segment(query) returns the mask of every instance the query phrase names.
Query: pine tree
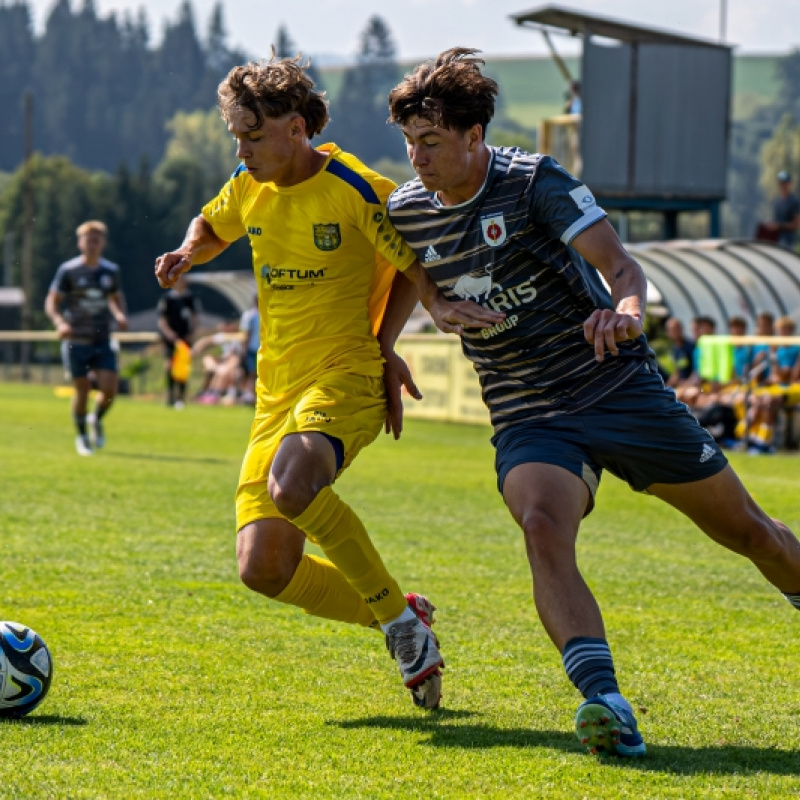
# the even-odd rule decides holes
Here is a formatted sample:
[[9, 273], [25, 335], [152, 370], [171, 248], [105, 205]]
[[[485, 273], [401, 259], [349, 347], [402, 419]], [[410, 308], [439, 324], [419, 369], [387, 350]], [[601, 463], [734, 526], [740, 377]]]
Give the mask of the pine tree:
[[24, 156], [24, 136], [23, 97], [26, 91], [32, 89], [31, 75], [35, 54], [35, 43], [30, 9], [26, 3], [20, 3], [10, 6], [0, 3], [0, 144], [0, 170], [12, 171]]
[[383, 157], [396, 158], [398, 153], [402, 151], [402, 141], [399, 133], [387, 124], [388, 111], [387, 95], [400, 78], [400, 70], [396, 60], [396, 48], [387, 24], [378, 16], [372, 16], [361, 36], [361, 44], [357, 64], [345, 71], [341, 91], [333, 108], [331, 134], [344, 149], [351, 150], [368, 163]]
[[275, 53], [278, 58], [293, 58], [298, 54], [297, 47], [289, 35], [287, 28], [282, 25], [278, 29], [275, 39], [274, 48], [275, 46]]

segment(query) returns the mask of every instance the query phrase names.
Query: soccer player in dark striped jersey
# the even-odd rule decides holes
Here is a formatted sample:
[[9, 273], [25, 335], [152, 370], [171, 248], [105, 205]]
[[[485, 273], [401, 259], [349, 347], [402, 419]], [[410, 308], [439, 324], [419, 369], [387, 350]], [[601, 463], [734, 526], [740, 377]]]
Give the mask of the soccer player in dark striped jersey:
[[[642, 331], [647, 283], [641, 268], [623, 247], [590, 190], [549, 156], [487, 145], [484, 134], [493, 114], [498, 85], [483, 74], [475, 50], [455, 48], [415, 68], [389, 95], [390, 117], [404, 134], [408, 156], [418, 177], [394, 191], [387, 204], [390, 218], [447, 299], [471, 299], [506, 316], [500, 323], [486, 329], [463, 327], [462, 349], [477, 371], [493, 424], [498, 486], [513, 517], [523, 531], [533, 579], [535, 603], [543, 625], [559, 651], [568, 676], [584, 697], [576, 716], [577, 737], [592, 752], [606, 751], [622, 756], [642, 756], [646, 749], [629, 703], [621, 696], [600, 610], [576, 563], [576, 540], [581, 519], [591, 511], [603, 469], [680, 510], [713, 540], [748, 558], [795, 607], [800, 609], [800, 543], [784, 524], [769, 517], [749, 496], [713, 439], [663, 383]], [[395, 335], [413, 306], [413, 291], [397, 280], [386, 312], [385, 331]], [[391, 400], [395, 425], [401, 424], [397, 378]]]
[[[73, 382], [72, 413], [77, 435], [75, 442], [77, 454], [91, 457], [94, 448], [100, 449], [105, 444], [104, 417], [112, 405], [118, 390], [117, 356], [110, 339], [112, 319], [120, 330], [126, 330], [128, 323], [125, 313], [118, 266], [102, 257], [108, 234], [106, 224], [97, 220], [91, 220], [81, 224], [76, 230], [79, 255], [61, 264], [52, 281], [45, 302], [45, 311], [53, 323], [65, 349], [65, 356]], [[98, 392], [95, 408], [91, 415], [87, 413], [91, 385], [90, 372], [95, 376]]]

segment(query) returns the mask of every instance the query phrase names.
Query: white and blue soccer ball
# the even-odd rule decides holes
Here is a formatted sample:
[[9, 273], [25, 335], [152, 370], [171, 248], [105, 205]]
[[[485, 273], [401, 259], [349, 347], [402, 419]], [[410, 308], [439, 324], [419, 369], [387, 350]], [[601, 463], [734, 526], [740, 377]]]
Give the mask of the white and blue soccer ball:
[[0, 622], [0, 717], [18, 718], [26, 715], [40, 704], [49, 691], [53, 670], [52, 658], [47, 646], [41, 637], [29, 627], [15, 622]]

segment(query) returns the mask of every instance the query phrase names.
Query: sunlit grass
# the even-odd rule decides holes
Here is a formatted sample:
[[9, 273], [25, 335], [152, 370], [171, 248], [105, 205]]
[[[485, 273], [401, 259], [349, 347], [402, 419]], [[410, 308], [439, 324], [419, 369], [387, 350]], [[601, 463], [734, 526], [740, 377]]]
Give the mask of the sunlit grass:
[[[570, 727], [579, 698], [536, 618], [521, 538], [496, 491], [487, 428], [410, 422], [399, 444], [384, 436], [361, 455], [336, 488], [362, 516], [401, 586], [429, 594], [439, 608], [437, 628], [447, 663], [443, 710], [429, 715], [412, 707], [378, 634], [304, 616], [250, 593], [237, 581], [232, 497], [251, 419], [248, 409], [193, 406], [180, 413], [157, 404], [122, 398], [108, 418], [108, 449], [88, 460], [75, 456], [68, 404], [46, 388], [0, 384], [0, 617], [28, 623], [46, 639], [57, 665], [50, 696], [27, 720], [0, 723], [4, 767], [0, 798], [585, 798], [786, 798], [800, 794], [800, 689], [796, 675], [799, 618], [749, 564], [711, 544], [674, 512], [605, 476], [596, 511], [585, 521], [580, 538], [580, 563], [603, 608], [622, 687], [637, 708], [650, 753], [640, 762], [599, 761], [583, 753]], [[745, 480], [769, 511], [800, 530], [797, 484], [800, 460], [782, 457], [734, 459]]]

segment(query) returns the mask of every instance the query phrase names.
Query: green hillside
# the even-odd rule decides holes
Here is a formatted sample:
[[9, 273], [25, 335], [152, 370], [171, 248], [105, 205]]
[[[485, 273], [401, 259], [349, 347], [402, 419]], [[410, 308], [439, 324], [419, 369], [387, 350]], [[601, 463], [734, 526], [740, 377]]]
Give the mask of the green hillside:
[[[488, 57], [487, 72], [499, 82], [501, 89], [499, 112], [527, 128], [536, 128], [541, 119], [561, 113], [564, 101], [565, 83], [553, 61], [548, 57], [523, 57], [495, 58]], [[734, 56], [733, 65], [733, 115], [737, 118], [749, 115], [756, 106], [775, 100], [778, 90], [775, 65], [780, 56], [766, 55]], [[340, 89], [345, 67], [322, 70], [324, 87], [332, 99], [336, 98]], [[566, 58], [565, 62], [572, 74], [578, 75], [580, 66], [578, 58]], [[413, 67], [413, 63], [401, 63], [404, 71]]]

